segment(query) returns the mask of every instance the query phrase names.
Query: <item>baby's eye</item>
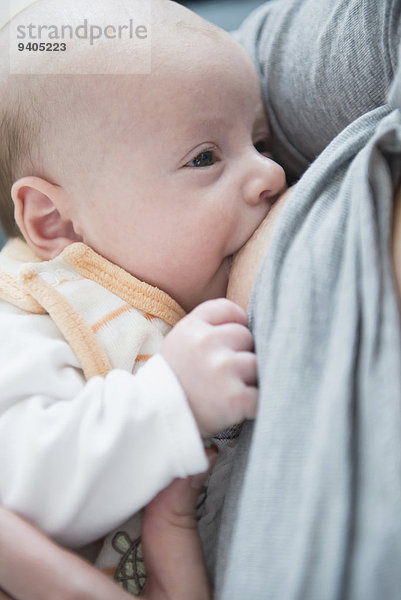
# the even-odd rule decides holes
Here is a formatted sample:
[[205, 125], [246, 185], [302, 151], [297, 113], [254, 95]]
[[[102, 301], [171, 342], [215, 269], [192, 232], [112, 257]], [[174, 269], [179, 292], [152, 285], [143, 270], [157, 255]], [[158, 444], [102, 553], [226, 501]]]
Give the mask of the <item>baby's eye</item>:
[[212, 166], [216, 161], [214, 152], [211, 150], [203, 151], [200, 153], [193, 159], [186, 164], [186, 166], [194, 167], [198, 168], [199, 167], [205, 167]]

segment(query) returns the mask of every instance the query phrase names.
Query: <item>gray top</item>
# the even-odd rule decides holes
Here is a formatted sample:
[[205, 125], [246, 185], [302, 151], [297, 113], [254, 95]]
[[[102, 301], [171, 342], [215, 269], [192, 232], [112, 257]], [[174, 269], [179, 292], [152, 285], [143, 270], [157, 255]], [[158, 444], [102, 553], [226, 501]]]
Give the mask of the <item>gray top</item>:
[[236, 35], [252, 57], [259, 70], [272, 131], [273, 145], [277, 159], [285, 168], [291, 178], [299, 176], [311, 162], [341, 130], [358, 117], [383, 104], [397, 65], [398, 45], [401, 35], [401, 2], [397, 0], [275, 0], [264, 5], [250, 16]]
[[[258, 277], [251, 302], [250, 319], [258, 356], [260, 385], [260, 409], [254, 426], [248, 422], [243, 429], [224, 509], [219, 541], [216, 598], [226, 600], [399, 600], [401, 596], [401, 348], [400, 323], [390, 255], [393, 197], [401, 175], [401, 112], [387, 106], [375, 107], [383, 102], [395, 61], [395, 37], [389, 47], [388, 32], [398, 30], [399, 3], [383, 0], [308, 0], [271, 3], [272, 12], [281, 6], [289, 21], [264, 9], [258, 16], [271, 24], [268, 31], [249, 30], [264, 71], [271, 74], [267, 87], [268, 106], [273, 110], [272, 124], [276, 146], [296, 173], [357, 114], [368, 111], [339, 134], [307, 170], [283, 210], [275, 228], [271, 246]], [[390, 98], [393, 107], [401, 107], [401, 72], [397, 73]], [[283, 97], [281, 105], [276, 94], [279, 83]], [[355, 77], [354, 65], [365, 75]], [[299, 9], [297, 20], [289, 5]]]

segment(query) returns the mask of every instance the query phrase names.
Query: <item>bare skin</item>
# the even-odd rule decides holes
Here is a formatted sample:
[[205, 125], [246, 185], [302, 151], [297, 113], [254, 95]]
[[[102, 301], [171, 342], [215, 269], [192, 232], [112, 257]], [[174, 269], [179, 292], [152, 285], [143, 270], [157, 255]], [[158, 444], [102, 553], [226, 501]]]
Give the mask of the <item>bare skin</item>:
[[[254, 282], [263, 260], [270, 247], [271, 239], [275, 224], [280, 213], [293, 188], [291, 188], [281, 195], [263, 221], [244, 247], [234, 256], [227, 293], [227, 297], [239, 305], [245, 310], [247, 309]], [[393, 228], [392, 235], [392, 254], [394, 273], [394, 279], [401, 313], [401, 189], [400, 187], [394, 198]]]
[[227, 297], [247, 311], [249, 300], [256, 277], [263, 260], [270, 246], [271, 239], [275, 224], [287, 198], [291, 192], [291, 188], [283, 193], [273, 206], [263, 221], [245, 245], [235, 255], [233, 260], [227, 292]]

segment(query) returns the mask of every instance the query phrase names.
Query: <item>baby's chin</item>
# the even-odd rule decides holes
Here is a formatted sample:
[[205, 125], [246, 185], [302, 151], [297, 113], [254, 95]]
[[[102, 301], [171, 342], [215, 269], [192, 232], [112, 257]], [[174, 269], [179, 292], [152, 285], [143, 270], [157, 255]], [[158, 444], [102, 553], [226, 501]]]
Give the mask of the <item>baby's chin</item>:
[[275, 203], [262, 222], [242, 248], [233, 255], [231, 268], [227, 290], [227, 297], [238, 304], [246, 310], [256, 277], [262, 262], [270, 246], [271, 238], [275, 223], [279, 215], [290, 190], [286, 190]]

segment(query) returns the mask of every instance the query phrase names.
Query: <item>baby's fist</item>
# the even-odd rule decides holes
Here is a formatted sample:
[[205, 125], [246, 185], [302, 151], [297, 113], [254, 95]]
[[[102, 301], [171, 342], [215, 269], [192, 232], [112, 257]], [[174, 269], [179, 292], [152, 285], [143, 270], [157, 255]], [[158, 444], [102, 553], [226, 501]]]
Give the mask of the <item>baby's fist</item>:
[[176, 375], [183, 388], [202, 435], [209, 436], [245, 419], [255, 417], [258, 396], [257, 385], [257, 366], [256, 357], [253, 351], [253, 338], [247, 327], [246, 313], [238, 306], [229, 300], [221, 298], [207, 301], [197, 307], [177, 324], [164, 340], [161, 353]]

